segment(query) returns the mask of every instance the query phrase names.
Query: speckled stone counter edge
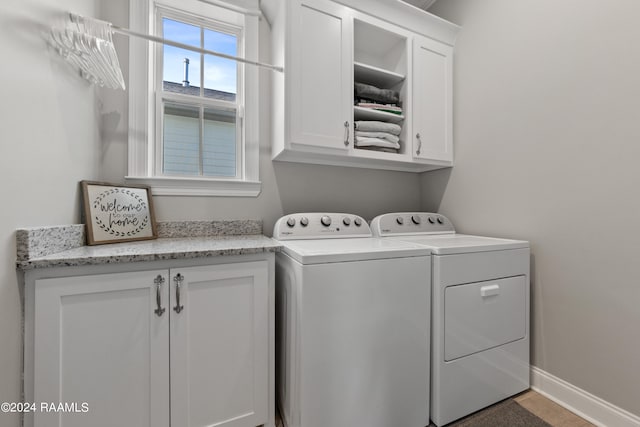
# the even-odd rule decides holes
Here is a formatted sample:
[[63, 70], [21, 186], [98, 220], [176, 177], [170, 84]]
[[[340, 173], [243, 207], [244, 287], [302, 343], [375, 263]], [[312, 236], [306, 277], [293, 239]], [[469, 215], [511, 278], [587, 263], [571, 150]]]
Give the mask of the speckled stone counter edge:
[[16, 235], [17, 257], [18, 262], [41, 257], [71, 249], [85, 245], [85, 226], [81, 224], [43, 227], [16, 229]]
[[224, 220], [220, 221], [181, 221], [159, 222], [157, 224], [158, 237], [163, 238], [204, 237], [226, 236], [239, 235], [257, 235], [262, 234], [262, 220]]
[[176, 260], [206, 258], [210, 257], [254, 254], [268, 252], [278, 252], [283, 247], [280, 243], [268, 237], [261, 235], [236, 235], [232, 236], [170, 238], [163, 238], [125, 243], [118, 243], [109, 245], [83, 246], [42, 257], [17, 262], [17, 268], [24, 271], [37, 268], [64, 267], [128, 263], [148, 261]]
[[[26, 228], [16, 229], [16, 236], [17, 258], [18, 263], [46, 256], [85, 245], [85, 226], [81, 224]], [[170, 221], [157, 223], [158, 238], [175, 238], [255, 235], [262, 234], [262, 220], [220, 220], [218, 221]]]

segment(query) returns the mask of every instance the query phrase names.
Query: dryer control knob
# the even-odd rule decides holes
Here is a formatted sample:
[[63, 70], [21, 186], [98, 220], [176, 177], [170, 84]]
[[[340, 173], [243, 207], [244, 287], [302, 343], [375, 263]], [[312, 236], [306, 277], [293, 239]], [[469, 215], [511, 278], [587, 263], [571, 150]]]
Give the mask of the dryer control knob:
[[354, 219], [354, 224], [359, 227], [362, 225], [362, 221], [361, 218], [358, 217]]
[[421, 222], [421, 218], [417, 215], [412, 215], [411, 219], [414, 224], [419, 225]]
[[345, 226], [349, 226], [351, 223], [351, 219], [347, 217], [343, 218], [343, 221], [342, 221]]
[[405, 220], [401, 217], [397, 217], [396, 220], [397, 224], [402, 225], [403, 225], [404, 221]]
[[438, 217], [437, 220], [438, 224], [444, 224], [444, 222], [442, 218], [440, 217]]
[[321, 217], [321, 224], [327, 227], [331, 225], [331, 219], [330, 217], [325, 215]]
[[289, 227], [294, 227], [296, 223], [296, 222], [295, 218], [291, 217], [289, 218], [288, 218], [286, 222]]
[[309, 222], [308, 218], [306, 217], [302, 217], [300, 220], [300, 225], [304, 227], [308, 226]]
[[428, 220], [430, 224], [434, 224], [435, 222], [436, 221], [432, 218], [434, 217], [428, 217]]

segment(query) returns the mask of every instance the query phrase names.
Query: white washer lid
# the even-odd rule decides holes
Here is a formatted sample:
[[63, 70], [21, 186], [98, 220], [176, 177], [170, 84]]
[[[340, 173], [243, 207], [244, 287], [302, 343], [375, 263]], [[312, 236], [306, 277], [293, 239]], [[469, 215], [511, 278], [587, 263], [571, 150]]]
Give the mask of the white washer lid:
[[326, 239], [279, 241], [283, 246], [282, 251], [289, 256], [302, 264], [314, 264], [369, 260], [426, 256], [431, 255], [431, 250], [423, 246], [395, 239], [377, 238], [366, 238]]
[[442, 255], [489, 251], [505, 250], [512, 249], [529, 248], [529, 242], [525, 241], [496, 238], [459, 234], [444, 234], [442, 235], [406, 235], [393, 237], [392, 239], [419, 244], [429, 248], [433, 254]]

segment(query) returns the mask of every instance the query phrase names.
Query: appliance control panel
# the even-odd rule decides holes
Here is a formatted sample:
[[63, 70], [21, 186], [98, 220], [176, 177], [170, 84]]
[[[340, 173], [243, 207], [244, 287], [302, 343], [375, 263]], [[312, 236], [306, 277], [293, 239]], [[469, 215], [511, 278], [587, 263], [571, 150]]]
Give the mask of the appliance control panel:
[[372, 237], [372, 233], [370, 228], [366, 221], [360, 216], [346, 213], [296, 213], [281, 217], [275, 224], [273, 234], [273, 238], [280, 240], [313, 239], [338, 238], [367, 237]]
[[451, 234], [456, 233], [453, 225], [445, 216], [436, 213], [418, 212], [401, 212], [397, 213], [389, 213], [378, 216], [372, 220], [371, 226], [374, 236], [387, 236], [413, 234]]

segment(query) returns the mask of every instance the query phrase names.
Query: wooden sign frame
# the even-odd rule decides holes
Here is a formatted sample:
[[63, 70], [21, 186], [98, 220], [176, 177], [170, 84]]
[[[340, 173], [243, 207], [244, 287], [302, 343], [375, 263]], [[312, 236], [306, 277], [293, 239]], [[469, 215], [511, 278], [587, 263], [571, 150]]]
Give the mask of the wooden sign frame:
[[158, 238], [150, 186], [126, 186], [101, 182], [81, 181], [83, 200], [83, 215], [87, 233], [87, 245], [94, 245], [154, 239]]

